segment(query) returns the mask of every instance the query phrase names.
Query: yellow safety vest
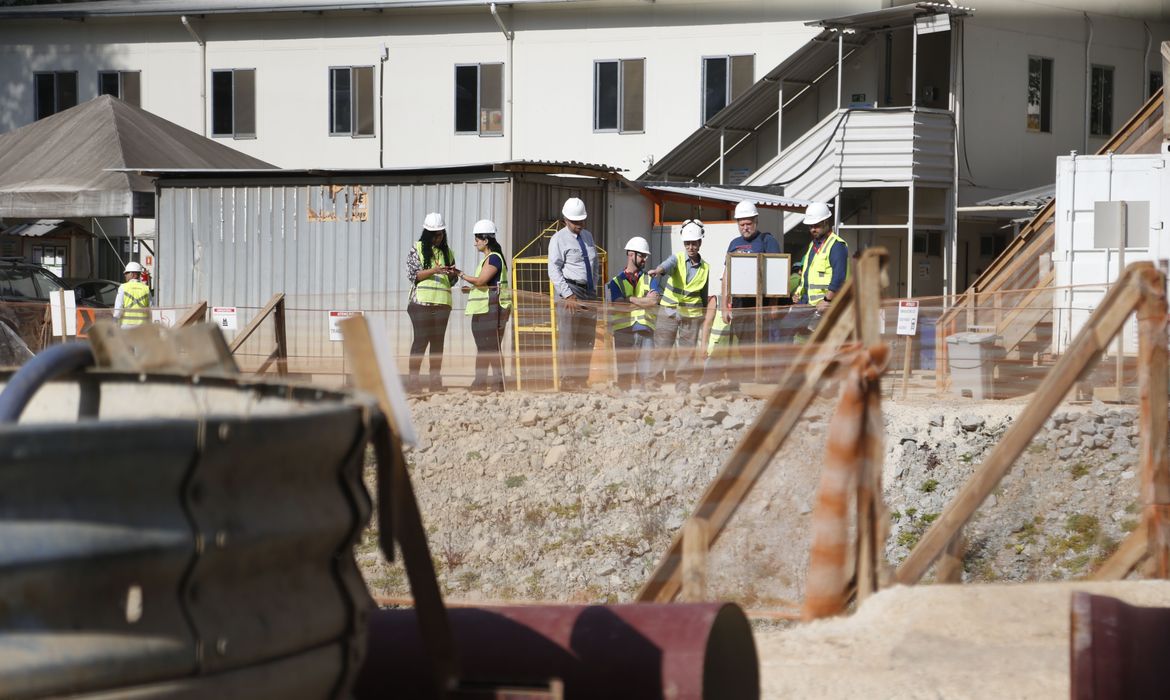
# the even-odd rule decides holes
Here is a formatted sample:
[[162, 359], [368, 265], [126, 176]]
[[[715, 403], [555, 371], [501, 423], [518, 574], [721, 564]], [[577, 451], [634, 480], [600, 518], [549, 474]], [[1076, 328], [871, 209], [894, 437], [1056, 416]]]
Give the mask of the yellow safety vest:
[[141, 281], [133, 280], [125, 282], [122, 286], [122, 305], [121, 326], [125, 327], [141, 325], [149, 321], [150, 293], [149, 287]]
[[665, 288], [660, 303], [664, 307], [677, 308], [680, 316], [686, 318], [702, 317], [705, 313], [706, 300], [702, 293], [707, 281], [709, 272], [709, 265], [704, 259], [690, 281], [686, 281], [687, 256], [684, 251], [676, 254], [676, 265], [665, 283]]
[[[830, 261], [830, 252], [835, 245], [848, 245], [834, 232], [830, 232], [825, 241], [815, 255], [810, 256], [813, 247], [811, 241], [803, 259], [803, 272], [800, 285], [793, 292], [793, 300], [798, 301], [805, 290], [804, 285], [807, 284], [808, 301], [810, 305], [818, 303], [824, 299], [833, 275], [833, 271]], [[848, 280], [848, 267], [845, 274]]]
[[[619, 311], [614, 313], [612, 327], [614, 331], [622, 330], [631, 327], [636, 324], [642, 325], [652, 330], [654, 329], [655, 314], [644, 307], [635, 307], [631, 312]], [[622, 291], [626, 298], [637, 297], [644, 297], [650, 293], [649, 276], [644, 274], [639, 277], [636, 287], [630, 283], [623, 272], [613, 279]]]
[[733, 340], [731, 324], [723, 321], [722, 308], [717, 308], [711, 328], [707, 349], [707, 355], [710, 356], [718, 346], [730, 344]]
[[[503, 266], [499, 271], [499, 287], [473, 287], [469, 294], [465, 315], [474, 315], [483, 314], [489, 312], [491, 292], [498, 290], [499, 296], [499, 306], [504, 309], [510, 309], [512, 305], [510, 284], [508, 280], [506, 265], [501, 254], [495, 254], [500, 259]], [[492, 254], [490, 253], [479, 262], [475, 273], [477, 277], [482, 273], [482, 268]]]
[[[449, 277], [445, 274], [436, 274], [424, 280], [416, 282], [416, 298], [417, 303], [451, 306], [452, 302], [451, 284]], [[433, 261], [440, 266], [453, 265], [454, 261], [447, 261], [443, 250], [432, 246]], [[422, 265], [424, 258], [422, 241], [416, 241], [414, 246]]]

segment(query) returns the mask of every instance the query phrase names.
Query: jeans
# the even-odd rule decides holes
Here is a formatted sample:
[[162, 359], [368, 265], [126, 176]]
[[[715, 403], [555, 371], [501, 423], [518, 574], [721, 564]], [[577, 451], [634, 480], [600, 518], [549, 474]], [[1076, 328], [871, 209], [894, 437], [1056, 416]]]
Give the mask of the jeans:
[[704, 322], [704, 316], [689, 318], [672, 317], [664, 313], [658, 314], [654, 336], [655, 355], [652, 370], [655, 382], [661, 377], [666, 367], [670, 349], [677, 342], [677, 362], [675, 368], [675, 384], [686, 384], [692, 381], [697, 381], [702, 371], [702, 367], [695, 359], [697, 350], [696, 343]]
[[631, 327], [613, 332], [613, 339], [617, 364], [617, 379], [618, 387], [624, 390], [630, 389], [634, 381], [645, 382], [650, 379], [650, 369], [654, 338], [653, 333], [649, 331], [634, 331]]

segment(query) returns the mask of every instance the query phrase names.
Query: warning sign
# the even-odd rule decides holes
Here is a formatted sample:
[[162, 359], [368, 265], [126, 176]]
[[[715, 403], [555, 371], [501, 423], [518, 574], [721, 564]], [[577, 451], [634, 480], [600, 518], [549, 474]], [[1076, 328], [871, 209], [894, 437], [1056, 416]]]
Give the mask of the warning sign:
[[343, 338], [339, 325], [341, 321], [351, 317], [364, 315], [362, 311], [350, 311], [332, 310], [328, 312], [328, 324], [329, 340], [332, 342], [341, 342]]
[[76, 309], [77, 338], [84, 338], [88, 337], [89, 332], [96, 321], [96, 311], [92, 308], [81, 307]]
[[213, 323], [223, 330], [238, 330], [238, 316], [236, 307], [212, 307], [211, 314]]
[[911, 336], [916, 335], [917, 324], [919, 312], [919, 301], [915, 300], [900, 300], [899, 304], [896, 335]]

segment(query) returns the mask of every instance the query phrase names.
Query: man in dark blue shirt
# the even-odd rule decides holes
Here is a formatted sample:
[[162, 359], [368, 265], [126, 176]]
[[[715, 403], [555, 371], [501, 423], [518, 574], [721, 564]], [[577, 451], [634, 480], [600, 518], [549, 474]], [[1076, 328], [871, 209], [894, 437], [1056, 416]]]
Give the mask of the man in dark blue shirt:
[[[735, 217], [740, 235], [731, 241], [727, 249], [727, 253], [773, 253], [778, 254], [782, 252], [778, 241], [771, 233], [758, 231], [758, 209], [752, 201], [745, 200], [738, 203], [735, 210]], [[731, 323], [731, 333], [742, 347], [750, 347], [756, 343], [756, 299], [751, 297], [742, 297], [730, 298], [730, 274], [725, 271], [722, 301], [724, 322]], [[765, 306], [779, 306], [779, 299], [764, 299]], [[770, 337], [768, 319], [764, 321], [764, 338]], [[753, 309], [736, 313], [734, 309]]]

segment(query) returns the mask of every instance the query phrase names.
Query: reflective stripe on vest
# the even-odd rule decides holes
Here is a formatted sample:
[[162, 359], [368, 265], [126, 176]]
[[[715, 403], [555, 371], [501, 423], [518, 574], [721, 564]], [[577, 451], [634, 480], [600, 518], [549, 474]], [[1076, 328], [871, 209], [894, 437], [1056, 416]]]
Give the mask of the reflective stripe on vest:
[[676, 265], [665, 283], [660, 305], [678, 309], [679, 315], [685, 318], [693, 318], [703, 316], [705, 312], [706, 300], [701, 297], [708, 278], [709, 264], [703, 260], [690, 282], [686, 281], [687, 257], [685, 251], [675, 255]]
[[[483, 314], [489, 311], [492, 294], [498, 292], [498, 302], [500, 307], [504, 309], [510, 309], [512, 305], [510, 284], [508, 278], [506, 265], [501, 254], [493, 254], [499, 257], [503, 265], [498, 274], [499, 287], [473, 287], [468, 296], [468, 300], [465, 315], [474, 315]], [[476, 277], [481, 276], [483, 267], [492, 254], [482, 258], [476, 270]]]
[[[415, 298], [418, 303], [452, 306], [451, 282], [446, 274], [436, 274], [424, 280], [416, 282], [416, 291]], [[433, 260], [439, 267], [453, 264], [455, 262], [446, 260], [446, 256], [441, 249], [432, 247]], [[424, 260], [422, 241], [416, 241], [414, 246], [422, 265]]]
[[149, 319], [150, 295], [149, 287], [144, 283], [134, 280], [122, 284], [122, 315], [120, 320], [122, 326], [136, 326], [146, 323]]
[[[816, 304], [823, 300], [833, 276], [833, 271], [830, 260], [830, 252], [837, 243], [845, 247], [846, 243], [834, 232], [830, 232], [825, 241], [815, 255], [809, 256], [812, 252], [812, 242], [806, 250], [803, 260], [803, 266], [804, 272], [801, 278], [802, 283], [794, 292], [793, 296], [794, 300], [799, 300], [801, 295], [806, 291], [803, 285], [807, 284], [808, 304]], [[848, 279], [848, 267], [845, 274]]]
[[[631, 312], [621, 311], [614, 312], [612, 328], [615, 331], [626, 329], [638, 324], [653, 330], [654, 326], [655, 314], [644, 307], [635, 306]], [[617, 276], [612, 280], [619, 286], [626, 298], [639, 297], [646, 297], [650, 291], [649, 279], [648, 275], [642, 274], [639, 278], [636, 287], [630, 284], [624, 273]]]
[[733, 339], [732, 333], [731, 324], [723, 321], [722, 309], [717, 309], [714, 318], [711, 328], [707, 349], [707, 354], [711, 355], [718, 346], [730, 344]]

